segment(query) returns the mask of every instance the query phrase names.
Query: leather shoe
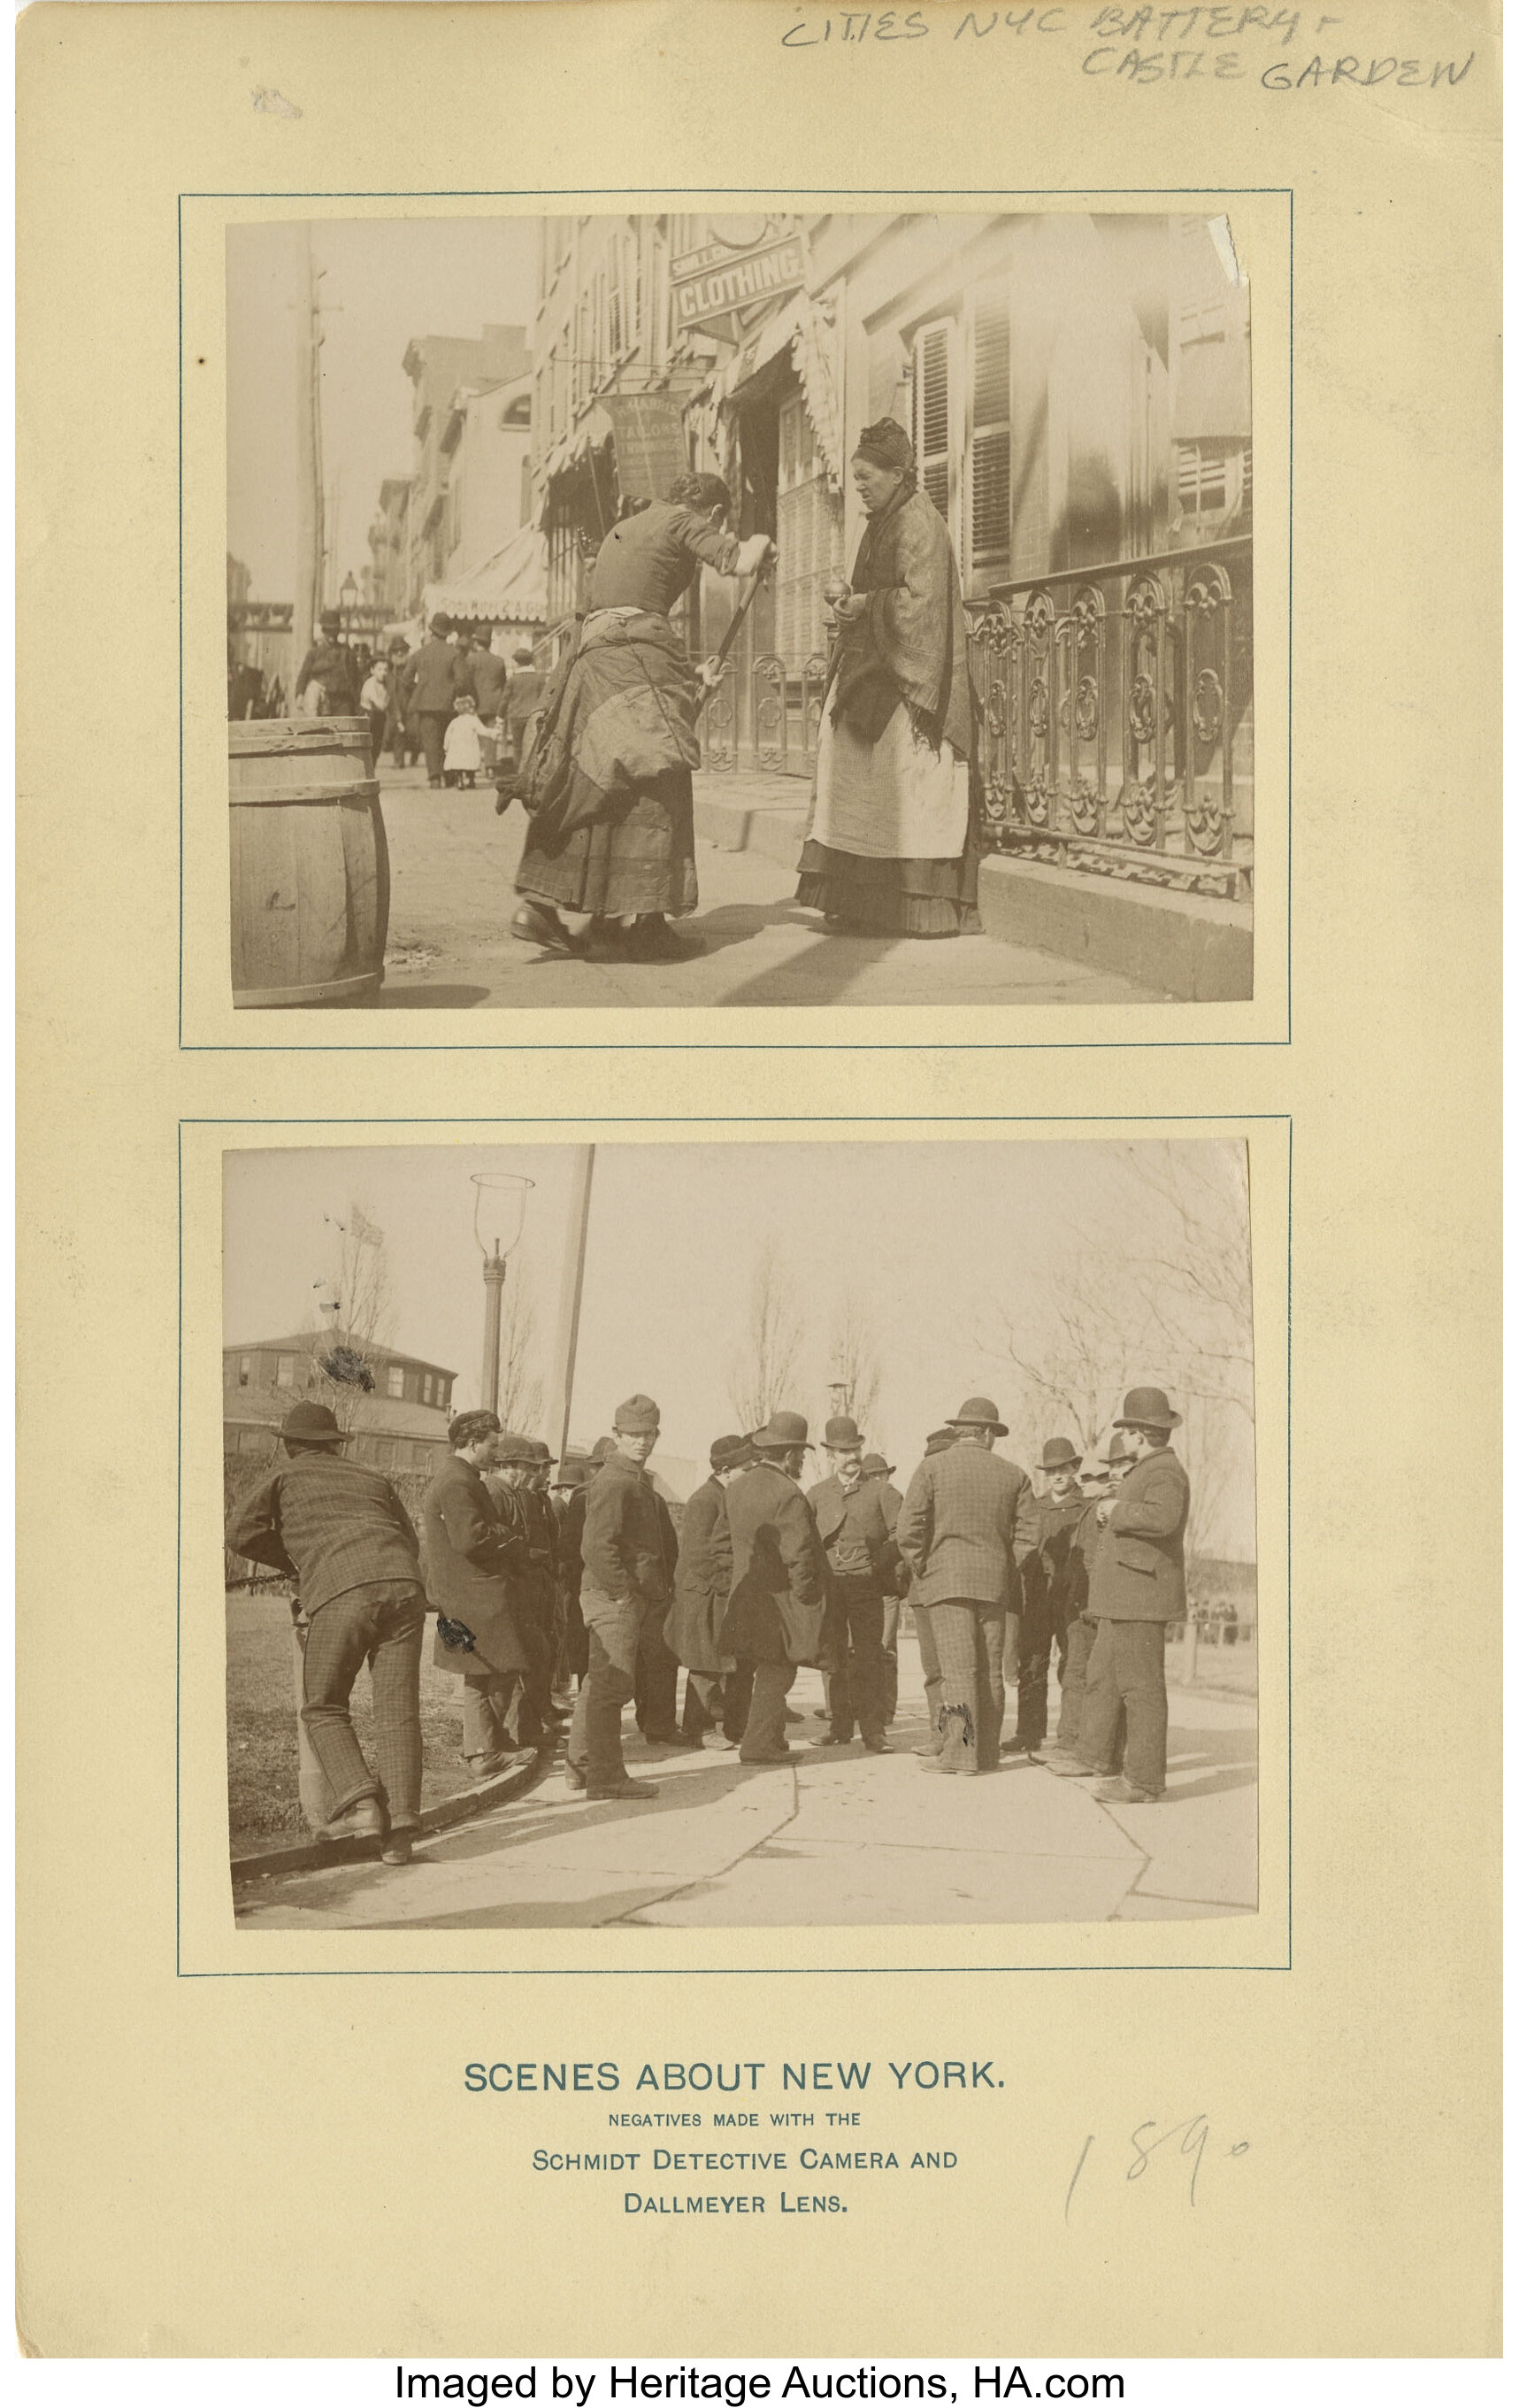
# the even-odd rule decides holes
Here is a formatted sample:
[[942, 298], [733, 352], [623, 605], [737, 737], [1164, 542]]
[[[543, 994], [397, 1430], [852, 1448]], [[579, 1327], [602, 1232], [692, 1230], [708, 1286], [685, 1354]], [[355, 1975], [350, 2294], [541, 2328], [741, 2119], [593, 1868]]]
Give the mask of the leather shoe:
[[385, 1815], [376, 1799], [370, 1797], [359, 1800], [342, 1813], [330, 1819], [315, 1835], [322, 1840], [335, 1841], [348, 1838], [380, 1838], [386, 1829]]
[[410, 1862], [412, 1855], [412, 1835], [408, 1829], [388, 1834], [381, 1850], [381, 1863], [391, 1866], [400, 1866]]
[[826, 1732], [814, 1737], [810, 1742], [814, 1748], [845, 1747], [852, 1744], [852, 1738]]
[[890, 1753], [885, 1736], [862, 1736], [862, 1742], [867, 1751], [873, 1753]]
[[1078, 1758], [1060, 1752], [1052, 1752], [1043, 1758], [1043, 1769], [1063, 1779], [1099, 1778], [1097, 1770], [1087, 1766]]
[[704, 1749], [716, 1752], [732, 1752], [740, 1743], [718, 1731], [710, 1731], [703, 1735], [701, 1744]]
[[586, 1787], [584, 1794], [588, 1801], [624, 1799], [647, 1799], [658, 1796], [658, 1784], [628, 1779], [618, 1784]]
[[518, 908], [510, 924], [510, 933], [515, 938], [548, 953], [570, 958], [584, 959], [589, 951], [587, 939], [574, 934], [552, 913], [528, 899]]
[[1137, 1788], [1123, 1776], [1104, 1780], [1093, 1794], [1100, 1802], [1130, 1804], [1160, 1802], [1161, 1793]]

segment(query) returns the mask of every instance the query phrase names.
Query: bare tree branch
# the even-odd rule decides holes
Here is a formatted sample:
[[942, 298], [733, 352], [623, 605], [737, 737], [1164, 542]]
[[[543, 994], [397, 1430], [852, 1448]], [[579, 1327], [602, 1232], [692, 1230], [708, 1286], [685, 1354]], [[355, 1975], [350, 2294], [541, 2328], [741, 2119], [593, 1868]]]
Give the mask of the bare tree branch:
[[781, 1258], [775, 1240], [771, 1237], [760, 1249], [751, 1283], [748, 1319], [745, 1335], [731, 1360], [729, 1374], [729, 1394], [741, 1431], [760, 1428], [776, 1409], [783, 1407], [795, 1383], [805, 1334], [790, 1274]]

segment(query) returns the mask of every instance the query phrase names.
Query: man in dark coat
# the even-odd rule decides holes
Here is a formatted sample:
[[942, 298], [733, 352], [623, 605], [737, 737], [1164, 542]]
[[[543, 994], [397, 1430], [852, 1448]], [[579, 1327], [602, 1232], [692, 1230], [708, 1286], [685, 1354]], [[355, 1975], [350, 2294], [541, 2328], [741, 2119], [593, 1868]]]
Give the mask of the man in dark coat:
[[1101, 1782], [1094, 1795], [1106, 1803], [1158, 1802], [1165, 1790], [1168, 1709], [1165, 1677], [1166, 1625], [1187, 1617], [1185, 1536], [1189, 1508], [1188, 1478], [1169, 1441], [1181, 1420], [1158, 1387], [1129, 1390], [1114, 1426], [1131, 1436], [1134, 1461], [1111, 1502], [1098, 1512], [1103, 1526], [1091, 1561], [1088, 1605], [1098, 1629], [1089, 1662], [1078, 1754], [1087, 1770], [1098, 1770], [1111, 1759], [1120, 1708], [1128, 1723], [1122, 1773]]
[[[419, 1818], [422, 1757], [419, 1714], [419, 1667], [426, 1604], [416, 1532], [396, 1490], [376, 1470], [343, 1457], [345, 1438], [329, 1408], [302, 1401], [291, 1408], [280, 1433], [288, 1459], [237, 1502], [227, 1520], [226, 1541], [234, 1552], [282, 1572], [298, 1583], [300, 1620], [305, 1625], [301, 1721], [334, 1802], [320, 1836], [383, 1837], [386, 1862], [405, 1862]], [[354, 1679], [367, 1659], [372, 1676], [376, 1770], [369, 1770], [352, 1728], [349, 1702]]]
[[[1133, 1461], [1127, 1433], [1114, 1431], [1106, 1457], [1093, 1455], [1083, 1462], [1080, 1478], [1084, 1508], [1072, 1534], [1068, 1560], [1068, 1595], [1070, 1606], [1065, 1659], [1061, 1669], [1061, 1708], [1056, 1747], [1043, 1757], [1045, 1769], [1064, 1778], [1090, 1778], [1094, 1770], [1081, 1759], [1079, 1749], [1088, 1669], [1098, 1627], [1089, 1611], [1089, 1573], [1102, 1529], [1101, 1509], [1115, 1494]], [[1121, 1706], [1109, 1757], [1096, 1770], [1105, 1777], [1120, 1772], [1128, 1729]]]
[[419, 726], [430, 787], [443, 786], [445, 733], [453, 712], [459, 661], [457, 647], [448, 640], [448, 620], [439, 613], [431, 622], [431, 632], [417, 654], [409, 698]]
[[923, 1769], [966, 1775], [995, 1769], [999, 1756], [1004, 1695], [1002, 1664], [1005, 1617], [1020, 1567], [1038, 1540], [1033, 1489], [1022, 1469], [991, 1453], [993, 1440], [1008, 1433], [989, 1398], [970, 1398], [949, 1423], [956, 1443], [924, 1461], [913, 1477], [897, 1526], [897, 1543], [917, 1580], [919, 1601], [929, 1609], [944, 1684], [943, 1754]]
[[467, 652], [461, 658], [460, 676], [475, 697], [476, 711], [481, 720], [493, 724], [500, 718], [508, 680], [507, 665], [491, 647], [489, 628], [474, 630], [470, 636]]
[[[921, 1600], [916, 1578], [903, 1558], [901, 1572], [906, 1583], [905, 1602], [912, 1611], [924, 1684], [929, 1727], [928, 1741], [913, 1750], [920, 1758], [938, 1759], [944, 1747], [942, 1713], [944, 1699], [943, 1676], [933, 1635], [930, 1611]], [[925, 1460], [955, 1443], [955, 1432], [946, 1426], [929, 1434], [925, 1443]], [[902, 1500], [899, 1500], [892, 1525], [894, 1538], [900, 1519]]]
[[1087, 1507], [1079, 1481], [1081, 1455], [1070, 1439], [1059, 1437], [1045, 1441], [1040, 1460], [1047, 1489], [1037, 1504], [1038, 1543], [1022, 1567], [1019, 1609], [1009, 1614], [1004, 1650], [1004, 1680], [1016, 1690], [1016, 1734], [1004, 1744], [1008, 1753], [1033, 1756], [1043, 1748], [1048, 1730], [1048, 1684], [1052, 1656], [1058, 1651], [1062, 1675], [1066, 1656], [1072, 1544], [1074, 1531]]
[[812, 1743], [836, 1747], [849, 1744], [857, 1721], [862, 1742], [871, 1753], [886, 1752], [887, 1688], [883, 1644], [885, 1591], [893, 1586], [899, 1559], [877, 1486], [863, 1477], [863, 1439], [852, 1416], [834, 1416], [826, 1424], [823, 1443], [832, 1467], [828, 1476], [807, 1492], [831, 1575], [825, 1643], [830, 1678], [830, 1729]]
[[383, 743], [390, 749], [395, 767], [409, 767], [416, 759], [419, 744], [419, 731], [413, 717], [412, 695], [416, 671], [416, 656], [411, 653], [405, 638], [397, 636], [389, 646], [390, 685]]
[[[912, 1577], [897, 1554], [891, 1585], [883, 1598], [882, 1647], [885, 1671], [886, 1722], [888, 1728], [896, 1715], [899, 1692], [898, 1638], [902, 1600]], [[878, 1452], [864, 1455], [861, 1467], [864, 1480], [875, 1485], [887, 1528], [894, 1543], [896, 1523], [901, 1508], [902, 1495], [891, 1484], [895, 1469]]]
[[463, 1755], [477, 1781], [533, 1759], [535, 1749], [524, 1745], [509, 1751], [504, 1743], [505, 1724], [532, 1659], [510, 1593], [515, 1544], [501, 1523], [481, 1473], [502, 1431], [495, 1412], [477, 1410], [456, 1417], [448, 1430], [450, 1452], [426, 1491], [423, 1503], [423, 1553], [429, 1598], [440, 1616], [433, 1662], [464, 1677]]
[[305, 656], [295, 685], [296, 709], [305, 715], [330, 716], [359, 716], [361, 681], [354, 653], [341, 639], [341, 613], [334, 609], [321, 612], [319, 636]]
[[503, 710], [504, 724], [503, 770], [509, 784], [522, 766], [526, 754], [528, 723], [541, 708], [547, 682], [547, 672], [536, 666], [532, 646], [524, 643], [515, 647], [512, 669], [507, 681]]
[[679, 1539], [673, 1603], [664, 1624], [664, 1640], [677, 1661], [688, 1669], [682, 1734], [716, 1750], [736, 1748], [747, 1718], [752, 1680], [742, 1677], [732, 1658], [724, 1656], [717, 1640], [732, 1584], [732, 1549], [726, 1511], [726, 1488], [755, 1459], [747, 1438], [729, 1434], [714, 1441], [709, 1453], [710, 1475], [687, 1500]]
[[516, 1432], [503, 1431], [495, 1441], [483, 1478], [494, 1509], [510, 1543], [508, 1587], [520, 1638], [531, 1661], [527, 1671], [513, 1693], [504, 1723], [508, 1738], [518, 1746], [537, 1748], [559, 1717], [551, 1700], [551, 1679], [555, 1601], [551, 1536], [546, 1536], [541, 1514], [548, 1512], [547, 1500], [536, 1498], [533, 1487], [538, 1461], [534, 1441]]
[[640, 1393], [619, 1405], [614, 1417], [614, 1446], [588, 1490], [582, 1548], [581, 1612], [589, 1636], [589, 1670], [575, 1702], [568, 1750], [568, 1778], [572, 1788], [596, 1799], [644, 1799], [657, 1795], [657, 1784], [630, 1779], [623, 1760], [620, 1726], [622, 1706], [634, 1697], [639, 1656], [656, 1641], [664, 1654], [661, 1625], [671, 1598], [667, 1550], [668, 1519], [644, 1467], [657, 1443], [660, 1423], [655, 1401]]
[[821, 1659], [829, 1578], [827, 1561], [813, 1512], [798, 1483], [807, 1449], [807, 1423], [796, 1413], [776, 1411], [751, 1440], [759, 1463], [736, 1478], [726, 1498], [733, 1555], [733, 1586], [718, 1635], [720, 1651], [752, 1672], [752, 1699], [739, 1755], [745, 1763], [778, 1763], [791, 1753], [785, 1736], [785, 1703], [800, 1665], [816, 1665]]
[[580, 1607], [580, 1592], [583, 1574], [582, 1548], [587, 1494], [589, 1483], [604, 1455], [567, 1455], [561, 1463], [555, 1496], [559, 1526], [557, 1566], [560, 1638], [551, 1684], [560, 1696], [570, 1696], [572, 1683], [583, 1684], [589, 1668], [589, 1642]]

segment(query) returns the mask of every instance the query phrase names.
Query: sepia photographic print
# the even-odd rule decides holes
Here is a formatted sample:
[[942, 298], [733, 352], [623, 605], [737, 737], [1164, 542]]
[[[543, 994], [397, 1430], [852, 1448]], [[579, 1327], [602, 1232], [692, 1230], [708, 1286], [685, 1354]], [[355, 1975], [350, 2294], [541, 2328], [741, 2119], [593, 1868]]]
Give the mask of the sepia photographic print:
[[224, 1155], [223, 1434], [228, 1815], [240, 1931], [1093, 1924], [1250, 1916], [1257, 1906], [1256, 1366], [1248, 1164], [1243, 1141], [1075, 1141], [255, 1148]]
[[365, 217], [230, 224], [226, 231], [227, 643], [232, 996], [237, 1010], [1241, 1004], [1255, 995], [1255, 586], [1250, 262], [1225, 198], [1216, 207], [824, 214], [799, 211]]

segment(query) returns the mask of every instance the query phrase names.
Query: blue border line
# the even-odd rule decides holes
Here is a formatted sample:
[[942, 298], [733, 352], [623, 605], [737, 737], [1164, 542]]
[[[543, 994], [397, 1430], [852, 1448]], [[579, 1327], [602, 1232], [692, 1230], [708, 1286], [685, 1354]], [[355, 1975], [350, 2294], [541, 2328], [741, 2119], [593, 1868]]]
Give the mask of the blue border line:
[[[600, 1039], [532, 1041], [503, 1038], [466, 1042], [405, 1042], [344, 1045], [323, 1042], [274, 1044], [188, 1042], [184, 1032], [184, 465], [183, 204], [186, 198], [270, 198], [287, 200], [566, 197], [566, 188], [448, 188], [432, 191], [261, 191], [238, 188], [182, 189], [177, 195], [178, 231], [179, 405], [179, 711], [180, 803], [178, 1051], [219, 1054], [399, 1053], [419, 1056], [433, 1053], [793, 1052], [815, 1054], [925, 1053], [1200, 1050], [1291, 1047], [1293, 1025], [1292, 876], [1293, 753], [1292, 749], [1292, 679], [1295, 303], [1294, 294], [1295, 186], [1170, 187], [1080, 187], [1085, 194], [1111, 197], [1285, 195], [1289, 201], [1288, 368], [1286, 800], [1285, 867], [1286, 1029], [1281, 1038], [1141, 1039], [907, 1040], [899, 1043], [830, 1042], [765, 1043], [721, 1039], [615, 1045]], [[581, 196], [724, 194], [751, 196], [775, 187], [646, 186], [575, 187]], [[1078, 188], [920, 188], [917, 198], [1069, 198]], [[830, 198], [876, 199], [903, 188], [808, 188]], [[685, 1009], [814, 1011], [830, 1007], [799, 1004], [752, 1007], [716, 1005]], [[932, 1010], [943, 1006], [845, 1006], [834, 1010]], [[1009, 1006], [960, 1006], [960, 1010], [1007, 1010]], [[521, 1014], [530, 1007], [494, 1006]]]
[[180, 1737], [183, 1443], [184, 1219], [183, 1134], [186, 1127], [449, 1125], [460, 1127], [536, 1125], [729, 1125], [735, 1120], [822, 1127], [855, 1125], [903, 1125], [905, 1115], [833, 1115], [799, 1124], [795, 1115], [654, 1115], [344, 1116], [183, 1116], [178, 1123], [179, 1411], [177, 1429], [175, 1973], [178, 1980], [348, 1978], [591, 1978], [723, 1979], [758, 1972], [823, 1980], [872, 1971], [901, 1975], [1070, 1973], [1227, 1972], [1289, 1973], [1293, 1971], [1291, 1627], [1291, 1589], [1293, 1114], [1289, 1111], [1244, 1113], [975, 1114], [912, 1115], [912, 1122], [948, 1126], [1157, 1122], [1285, 1124], [1287, 1133], [1285, 1526], [1287, 1726], [1286, 1878], [1286, 1956], [1281, 1964], [1153, 1965], [884, 1966], [779, 1967], [771, 1966], [553, 1968], [534, 1967], [233, 1969], [186, 1970], [181, 1948]]

